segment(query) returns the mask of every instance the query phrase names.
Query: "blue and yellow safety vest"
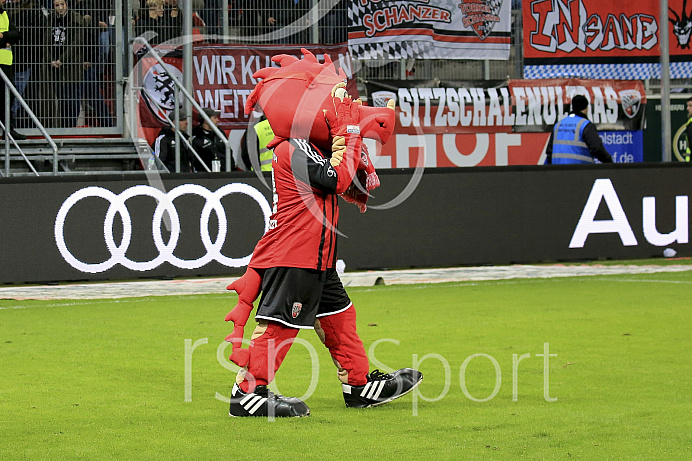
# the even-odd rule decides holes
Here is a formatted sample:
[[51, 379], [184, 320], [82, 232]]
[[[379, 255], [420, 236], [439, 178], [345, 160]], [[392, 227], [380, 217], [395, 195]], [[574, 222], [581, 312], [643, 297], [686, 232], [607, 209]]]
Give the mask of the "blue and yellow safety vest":
[[553, 136], [552, 164], [583, 164], [594, 163], [594, 159], [591, 155], [589, 149], [583, 139], [583, 134], [584, 128], [591, 122], [587, 119], [573, 114], [571, 114], [555, 124]]

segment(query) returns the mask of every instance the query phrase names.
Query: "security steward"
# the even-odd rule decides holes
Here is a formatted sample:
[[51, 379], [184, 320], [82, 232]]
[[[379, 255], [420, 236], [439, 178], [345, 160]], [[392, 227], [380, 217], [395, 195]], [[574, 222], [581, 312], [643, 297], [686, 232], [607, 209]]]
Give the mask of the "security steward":
[[[21, 37], [20, 31], [11, 23], [7, 12], [4, 7], [5, 5], [5, 0], [0, 0], [0, 67], [14, 86], [13, 54], [11, 45], [18, 43]], [[5, 81], [0, 78], [0, 110], [0, 120], [3, 124], [8, 123], [10, 135], [16, 140], [24, 140], [26, 137], [14, 131], [10, 122], [5, 117], [5, 98], [9, 92], [10, 99], [10, 108], [14, 100], [13, 94], [6, 88]]]
[[575, 95], [571, 102], [571, 111], [568, 116], [559, 121], [554, 127], [546, 149], [546, 164], [586, 164], [595, 163], [595, 158], [602, 163], [613, 163], [612, 157], [604, 147], [598, 132], [594, 124], [587, 119], [588, 99], [582, 95]]
[[272, 169], [273, 151], [267, 148], [270, 141], [274, 138], [274, 133], [269, 123], [266, 118], [254, 125], [254, 129], [257, 135], [258, 141], [258, 154], [260, 163], [261, 171], [271, 171]]
[[[249, 125], [241, 140], [241, 157], [243, 169], [249, 171], [255, 171], [258, 166], [261, 171], [272, 171], [273, 151], [267, 147], [269, 143], [274, 137], [274, 132], [265, 116], [257, 113], [253, 111], [253, 117], [260, 117], [256, 123]], [[252, 126], [252, 131], [249, 130]]]

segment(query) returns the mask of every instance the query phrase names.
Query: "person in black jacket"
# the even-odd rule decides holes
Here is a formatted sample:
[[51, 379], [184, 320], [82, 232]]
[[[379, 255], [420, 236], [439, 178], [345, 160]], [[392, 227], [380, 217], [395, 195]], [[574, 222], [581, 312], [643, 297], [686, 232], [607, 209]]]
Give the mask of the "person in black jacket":
[[[224, 143], [214, 132], [211, 126], [200, 116], [200, 124], [192, 130], [192, 146], [210, 171], [226, 171], [225, 166], [225, 147]], [[220, 112], [210, 108], [204, 108], [203, 111], [211, 120], [217, 126]], [[207, 170], [197, 161], [195, 168], [197, 172], [203, 172]], [[235, 170], [235, 165], [231, 156], [231, 171]]]
[[595, 159], [603, 163], [613, 163], [612, 157], [604, 147], [597, 129], [593, 123], [588, 120], [588, 100], [584, 95], [578, 94], [571, 99], [571, 111], [569, 115], [556, 123], [546, 147], [546, 159], [545, 164], [584, 164], [593, 163]]
[[70, 9], [66, 0], [53, 0], [53, 9], [49, 14], [44, 24], [45, 29], [42, 37], [44, 41], [42, 53], [43, 62], [40, 66], [40, 75], [38, 115], [44, 126], [51, 128], [71, 128], [77, 125], [81, 102], [82, 79], [84, 68], [84, 25], [82, 17], [79, 13]]
[[[151, 147], [155, 154], [170, 172], [176, 172], [176, 136], [173, 128], [169, 126], [165, 126], [160, 130], [159, 134], [152, 144]], [[180, 172], [194, 172], [193, 165], [196, 160], [193, 155], [189, 150], [186, 143], [180, 140]], [[189, 139], [187, 132], [188, 125], [187, 114], [180, 109], [177, 124], [177, 128], [180, 133], [181, 138]], [[174, 113], [171, 113], [169, 117], [174, 118]]]
[[[44, 33], [43, 21], [48, 13], [45, 8], [40, 8], [35, 0], [24, 0], [18, 3], [13, 3], [13, 9], [8, 11], [10, 22], [21, 32], [21, 40], [12, 46], [14, 77], [14, 84], [18, 92], [33, 111], [36, 95], [36, 86], [38, 78], [38, 66], [42, 62], [43, 40], [42, 34]], [[27, 113], [19, 101], [15, 100], [12, 106], [12, 125], [16, 128], [25, 128], [34, 126]]]
[[101, 89], [104, 78], [105, 67], [108, 63], [109, 49], [110, 49], [108, 24], [110, 15], [112, 11], [110, 0], [80, 0], [74, 8], [82, 17], [83, 23], [84, 57], [84, 64], [82, 98], [86, 119], [86, 125], [108, 127], [113, 126], [111, 115], [102, 95]]

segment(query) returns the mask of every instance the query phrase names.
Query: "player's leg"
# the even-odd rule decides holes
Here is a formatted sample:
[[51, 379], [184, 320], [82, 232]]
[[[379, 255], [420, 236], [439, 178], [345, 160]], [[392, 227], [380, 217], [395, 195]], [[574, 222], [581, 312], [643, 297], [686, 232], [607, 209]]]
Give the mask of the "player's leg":
[[298, 332], [298, 329], [285, 326], [277, 322], [267, 321], [261, 321], [253, 333], [251, 340], [248, 368], [240, 371], [232, 390], [230, 412], [230, 416], [261, 416], [296, 417], [309, 415], [310, 411], [305, 403], [295, 398], [287, 398], [283, 396], [274, 394], [267, 389], [267, 385], [273, 380], [274, 376], [284, 359]]
[[252, 336], [247, 366], [239, 374], [237, 381], [233, 387], [230, 411], [231, 416], [307, 416], [310, 410], [302, 401], [268, 393], [266, 388], [281, 365], [300, 328], [314, 328], [315, 316], [325, 276], [324, 272], [293, 268], [279, 268], [266, 269], [262, 279], [262, 296], [255, 317], [259, 324]]
[[329, 351], [337, 367], [337, 374], [342, 383], [345, 402], [348, 407], [368, 407], [380, 405], [389, 402], [406, 394], [416, 387], [422, 379], [422, 374], [416, 370], [404, 368], [390, 374], [382, 373], [378, 369], [369, 373], [369, 364], [365, 350], [356, 330], [356, 312], [335, 270], [328, 270], [317, 316], [316, 331]]
[[367, 375], [369, 371], [369, 362], [362, 342], [356, 331], [356, 311], [349, 299], [346, 309], [330, 315], [320, 316], [316, 323], [316, 329], [320, 338], [328, 349], [337, 368], [337, 375], [340, 381], [345, 384], [360, 385], [367, 383]]
[[260, 321], [251, 338], [250, 353], [250, 358], [246, 372], [240, 374], [244, 379], [238, 383], [243, 392], [251, 392], [255, 386], [267, 386], [273, 379], [298, 333], [298, 329], [285, 326], [277, 322], [267, 321]]
[[253, 304], [258, 297], [261, 290], [262, 276], [263, 271], [258, 271], [248, 267], [244, 275], [226, 287], [229, 290], [235, 290], [238, 294], [238, 304], [225, 316], [225, 321], [232, 321], [234, 325], [232, 333], [226, 337], [226, 341], [232, 342], [232, 354], [229, 359], [240, 367], [247, 366], [249, 358], [249, 353], [247, 349], [242, 348], [242, 344], [245, 326], [254, 307]]

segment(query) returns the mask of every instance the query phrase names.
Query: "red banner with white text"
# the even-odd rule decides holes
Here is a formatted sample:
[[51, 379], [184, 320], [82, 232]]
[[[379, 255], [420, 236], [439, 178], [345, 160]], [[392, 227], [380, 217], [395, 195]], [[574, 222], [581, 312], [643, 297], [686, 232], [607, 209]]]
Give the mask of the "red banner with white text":
[[[661, 30], [660, 2], [656, 0], [613, 0], [605, 2], [598, 0], [524, 0], [522, 7], [523, 18], [525, 78], [546, 78], [572, 76], [587, 78], [644, 79], [660, 78]], [[687, 0], [670, 0], [668, 4], [667, 21], [671, 78], [689, 78], [692, 74], [692, 54], [690, 50], [690, 39], [692, 27], [692, 15], [687, 5]]]
[[[258, 81], [251, 76], [259, 69], [275, 65], [271, 60], [274, 55], [287, 54], [302, 58], [300, 47], [275, 45], [207, 45], [193, 47], [193, 96], [202, 108], [209, 107], [220, 111], [219, 126], [223, 130], [244, 129], [247, 125], [249, 118], [244, 112], [244, 104]], [[142, 76], [143, 94], [140, 105], [140, 119], [143, 127], [160, 127], [166, 123], [162, 113], [171, 111], [175, 103], [175, 87], [171, 75], [182, 81], [182, 59], [180, 54], [174, 52], [162, 58], [167, 65], [165, 69], [152, 58], [142, 58], [138, 64], [137, 74]], [[337, 69], [342, 68], [349, 78], [349, 94], [357, 94], [355, 84], [351, 78], [353, 74], [350, 56], [346, 45], [302, 45], [322, 61], [324, 54], [328, 54], [334, 62]]]

